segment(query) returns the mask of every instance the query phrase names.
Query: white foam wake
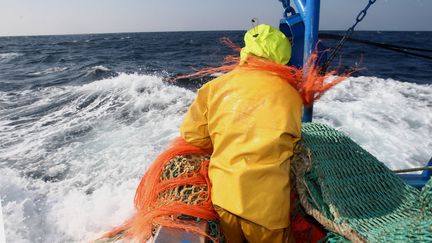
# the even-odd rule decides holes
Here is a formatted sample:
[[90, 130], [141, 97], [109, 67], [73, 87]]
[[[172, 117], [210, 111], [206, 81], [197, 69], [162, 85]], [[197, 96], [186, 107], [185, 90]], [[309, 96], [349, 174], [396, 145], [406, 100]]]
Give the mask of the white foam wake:
[[[38, 92], [23, 93], [19, 100], [28, 99], [25, 105], [13, 108], [14, 99], [6, 103], [7, 107], [12, 107], [0, 122], [1, 132], [0, 161], [0, 194], [3, 202], [7, 242], [87, 242], [99, 236], [105, 231], [121, 223], [132, 212], [134, 192], [139, 181], [149, 164], [170, 140], [178, 135], [178, 127], [184, 113], [194, 96], [193, 92], [163, 83], [160, 77], [132, 74], [121, 74], [117, 77], [98, 81], [78, 87], [45, 88]], [[7, 94], [1, 93], [0, 99], [7, 100]]]
[[0, 243], [5, 243], [5, 235], [4, 228], [3, 215], [2, 211], [3, 213], [1, 201], [0, 199]]
[[315, 104], [315, 111], [316, 121], [328, 124], [344, 132], [367, 150], [392, 169], [410, 168], [425, 165], [432, 155], [432, 98], [432, 85], [422, 85], [400, 82], [390, 79], [383, 79], [371, 77], [355, 77], [349, 79], [328, 92], [324, 97]]

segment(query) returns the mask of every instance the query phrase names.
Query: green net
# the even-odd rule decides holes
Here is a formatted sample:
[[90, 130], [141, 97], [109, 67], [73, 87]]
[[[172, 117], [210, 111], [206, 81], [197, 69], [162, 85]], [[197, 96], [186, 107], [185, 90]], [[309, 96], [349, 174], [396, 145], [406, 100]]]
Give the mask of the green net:
[[423, 214], [424, 214], [424, 217], [432, 217], [432, 180], [429, 180], [422, 190], [420, 200], [421, 205]]
[[432, 242], [432, 181], [428, 182], [422, 192], [406, 184], [382, 163], [342, 133], [335, 130], [325, 125], [314, 123], [305, 123], [302, 130], [302, 144], [298, 146], [293, 163], [293, 169], [296, 176], [296, 184], [300, 200], [305, 210], [328, 229], [353, 241], [378, 242]]

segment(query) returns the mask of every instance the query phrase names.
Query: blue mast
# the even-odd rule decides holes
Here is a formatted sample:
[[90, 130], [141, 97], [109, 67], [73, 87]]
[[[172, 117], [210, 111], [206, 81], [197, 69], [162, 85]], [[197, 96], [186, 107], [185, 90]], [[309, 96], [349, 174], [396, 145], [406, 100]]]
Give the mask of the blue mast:
[[[303, 61], [304, 65], [314, 50], [316, 50], [318, 37], [319, 25], [320, 1], [321, 0], [304, 0], [302, 1], [306, 1], [306, 9], [304, 9], [305, 33], [304, 54]], [[313, 114], [313, 105], [305, 108], [303, 115], [303, 122], [311, 122]], [[299, 5], [302, 0], [297, 0], [296, 1], [296, 5]]]
[[[285, 9], [284, 17], [280, 22], [280, 30], [291, 40], [293, 47], [291, 60], [289, 64], [298, 67], [303, 67], [312, 53], [317, 50], [317, 45], [319, 26], [320, 0], [293, 0], [296, 6], [298, 13], [296, 13], [295, 9], [291, 7], [290, 0], [281, 0]], [[313, 114], [313, 105], [304, 109], [303, 118], [303, 122], [311, 122]]]

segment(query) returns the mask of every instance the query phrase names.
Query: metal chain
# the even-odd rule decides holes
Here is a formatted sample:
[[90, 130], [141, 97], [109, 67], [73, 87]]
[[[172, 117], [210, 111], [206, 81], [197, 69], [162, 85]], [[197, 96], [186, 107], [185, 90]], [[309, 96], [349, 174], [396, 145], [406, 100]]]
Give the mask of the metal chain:
[[279, 0], [279, 2], [281, 2], [283, 6], [284, 9], [287, 9], [290, 5], [289, 1], [290, 2], [289, 0]]
[[361, 11], [359, 13], [356, 18], [356, 22], [347, 30], [342, 38], [339, 42], [338, 44], [333, 50], [326, 62], [322, 65], [321, 70], [323, 72], [325, 72], [334, 58], [341, 49], [346, 40], [349, 39], [352, 34], [353, 34], [354, 30], [358, 23], [359, 23], [363, 20], [367, 13], [367, 11], [371, 5], [375, 3], [378, 0], [369, 0], [369, 1], [366, 7]]
[[278, 0], [282, 3], [284, 10], [284, 17], [287, 18], [288, 16], [288, 14], [294, 15], [296, 13], [294, 8], [290, 6], [290, 0]]

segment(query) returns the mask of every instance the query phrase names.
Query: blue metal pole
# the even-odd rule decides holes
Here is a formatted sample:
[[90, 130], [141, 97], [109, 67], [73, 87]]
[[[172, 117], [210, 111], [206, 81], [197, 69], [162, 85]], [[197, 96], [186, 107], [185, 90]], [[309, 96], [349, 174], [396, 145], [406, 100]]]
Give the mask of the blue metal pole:
[[305, 17], [305, 1], [307, 0], [294, 0], [296, 6], [298, 11], [302, 17], [304, 21]]
[[[305, 0], [306, 2], [304, 13], [305, 32], [304, 53], [303, 64], [305, 65], [310, 56], [316, 49], [318, 37], [319, 25], [320, 1], [321, 0]], [[303, 117], [303, 122], [311, 122], [313, 114], [313, 105], [309, 107], [305, 107]]]

